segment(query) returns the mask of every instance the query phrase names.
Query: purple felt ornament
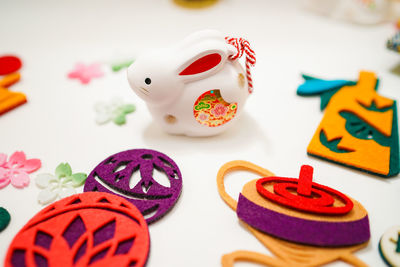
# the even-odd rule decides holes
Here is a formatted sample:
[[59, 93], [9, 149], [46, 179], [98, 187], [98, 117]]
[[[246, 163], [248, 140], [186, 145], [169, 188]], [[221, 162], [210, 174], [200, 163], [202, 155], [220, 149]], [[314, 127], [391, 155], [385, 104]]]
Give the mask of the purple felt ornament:
[[[134, 149], [117, 153], [109, 157], [96, 166], [85, 181], [84, 192], [93, 191], [106, 192], [116, 194], [124, 198], [136, 206], [145, 217], [148, 224], [158, 220], [168, 212], [176, 202], [180, 195], [182, 188], [182, 178], [180, 170], [174, 161], [164, 154], [157, 151], [146, 149]], [[160, 180], [160, 175], [164, 176], [164, 180]], [[137, 179], [136, 175], [141, 175]]]

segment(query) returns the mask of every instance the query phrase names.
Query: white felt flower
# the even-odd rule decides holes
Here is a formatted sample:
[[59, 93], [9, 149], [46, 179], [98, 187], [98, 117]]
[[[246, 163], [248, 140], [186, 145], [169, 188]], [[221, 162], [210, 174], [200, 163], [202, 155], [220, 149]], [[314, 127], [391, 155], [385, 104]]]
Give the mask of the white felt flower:
[[94, 107], [96, 112], [96, 122], [99, 124], [104, 124], [112, 120], [115, 124], [120, 125], [125, 124], [126, 120], [126, 115], [135, 111], [136, 107], [132, 104], [127, 104], [123, 102], [121, 98], [114, 98], [108, 103], [104, 102], [100, 102], [96, 103]]
[[38, 199], [39, 203], [44, 204], [48, 204], [56, 200], [58, 197], [63, 198], [71, 195], [75, 193], [75, 187], [81, 186], [85, 182], [87, 175], [83, 173], [78, 173], [72, 174], [71, 166], [67, 163], [62, 163], [57, 166], [54, 175], [46, 173], [38, 175], [35, 180], [37, 187], [44, 189], [38, 194]]

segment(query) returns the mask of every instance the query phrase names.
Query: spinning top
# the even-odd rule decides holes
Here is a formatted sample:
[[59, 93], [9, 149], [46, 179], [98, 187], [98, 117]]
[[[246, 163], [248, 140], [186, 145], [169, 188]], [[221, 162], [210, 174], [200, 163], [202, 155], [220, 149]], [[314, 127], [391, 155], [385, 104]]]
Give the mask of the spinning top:
[[[232, 161], [223, 165], [218, 172], [217, 179], [218, 190], [222, 198], [237, 214], [247, 229], [267, 248], [276, 256], [274, 257], [251, 251], [239, 250], [224, 255], [221, 260], [222, 266], [227, 267], [232, 267], [236, 261], [247, 261], [269, 266], [297, 266], [301, 267], [320, 266], [337, 260], [341, 260], [355, 266], [363, 267], [367, 265], [352, 253], [366, 246], [370, 236], [368, 217], [367, 213], [360, 203], [345, 195], [331, 188], [312, 182], [312, 166], [302, 166], [299, 178], [290, 178], [276, 177], [269, 171], [261, 167], [246, 161]], [[244, 186], [237, 202], [225, 191], [224, 178], [228, 172], [239, 170], [254, 172], [264, 178], [254, 180], [249, 182]]]
[[358, 202], [331, 188], [312, 182], [312, 167], [304, 165], [301, 170], [299, 179], [278, 177], [270, 177], [252, 181], [245, 185], [239, 197], [237, 212], [239, 218], [260, 231], [293, 242], [318, 246], [343, 246], [359, 244], [368, 241], [370, 237], [368, 216], [366, 211]]

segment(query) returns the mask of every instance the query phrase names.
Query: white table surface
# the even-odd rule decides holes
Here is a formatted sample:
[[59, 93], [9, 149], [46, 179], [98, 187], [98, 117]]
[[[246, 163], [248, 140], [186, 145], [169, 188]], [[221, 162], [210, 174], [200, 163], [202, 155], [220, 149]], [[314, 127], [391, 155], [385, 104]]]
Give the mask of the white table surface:
[[[372, 237], [368, 247], [355, 254], [371, 266], [384, 266], [376, 247], [380, 237], [390, 226], [400, 224], [400, 177], [387, 180], [307, 156], [306, 148], [323, 115], [319, 109], [320, 97], [303, 98], [296, 95], [296, 88], [302, 81], [300, 72], [326, 78], [357, 79], [360, 69], [375, 71], [381, 79], [379, 91], [382, 95], [399, 100], [400, 77], [397, 73], [400, 67], [400, 56], [385, 49], [385, 40], [395, 32], [392, 23], [368, 27], [333, 20], [307, 11], [297, 1], [256, 1], [222, 0], [212, 8], [201, 10], [188, 10], [177, 7], [169, 0], [131, 1], [12, 1], [2, 0], [0, 4], [0, 54], [12, 53], [21, 57], [24, 64], [21, 70], [22, 78], [11, 90], [27, 93], [28, 103], [0, 117], [0, 152], [10, 154], [17, 150], [24, 150], [29, 158], [36, 157], [42, 159], [42, 168], [31, 175], [31, 184], [25, 189], [16, 189], [10, 185], [0, 191], [0, 205], [8, 209], [12, 218], [9, 227], [0, 234], [0, 260], [3, 261], [10, 242], [19, 229], [43, 207], [37, 201], [38, 189], [32, 179], [39, 173], [52, 172], [60, 162], [69, 162], [74, 170], [88, 173], [107, 156], [126, 149], [145, 148], [159, 150], [174, 159], [183, 173], [183, 192], [177, 204], [167, 216], [150, 226], [151, 250], [148, 266], [220, 266], [221, 255], [241, 249], [270, 254], [239, 222], [235, 214], [219, 197], [216, 185], [216, 175], [220, 166], [226, 162], [238, 159], [248, 160], [267, 168], [279, 176], [296, 177], [302, 163], [314, 166], [314, 180], [339, 190], [360, 201], [369, 212]], [[104, 64], [105, 76], [85, 85], [65, 77], [77, 62], [101, 62], [105, 64], [113, 60], [134, 57], [149, 49], [173, 43], [194, 31], [206, 28], [214, 28], [232, 36], [243, 36], [249, 40], [257, 55], [257, 64], [253, 71], [255, 90], [248, 100], [245, 112], [233, 129], [219, 136], [208, 138], [191, 138], [166, 135], [155, 125], [144, 103], [130, 90], [124, 70], [115, 74]], [[98, 126], [95, 122], [94, 102], [118, 96], [137, 105], [137, 111], [127, 116], [127, 124], [120, 127], [113, 124]], [[244, 184], [256, 176], [240, 173], [229, 176], [226, 183], [229, 192], [236, 197]], [[239, 263], [235, 266], [254, 266], [246, 263]], [[330, 265], [345, 266], [344, 262]]]

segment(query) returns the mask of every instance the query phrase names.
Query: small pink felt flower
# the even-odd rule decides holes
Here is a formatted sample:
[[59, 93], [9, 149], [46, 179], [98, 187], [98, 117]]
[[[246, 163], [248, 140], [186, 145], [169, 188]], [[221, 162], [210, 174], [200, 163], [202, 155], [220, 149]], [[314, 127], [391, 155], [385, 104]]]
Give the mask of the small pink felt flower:
[[17, 151], [12, 154], [7, 163], [7, 155], [0, 152], [0, 189], [6, 187], [10, 182], [13, 186], [18, 188], [22, 188], [29, 185], [30, 179], [28, 173], [32, 173], [41, 167], [41, 161], [38, 159], [26, 159], [25, 153], [21, 151]]
[[221, 117], [225, 116], [228, 110], [229, 109], [222, 104], [218, 104], [216, 105], [215, 105], [214, 109], [211, 110], [211, 113], [216, 117]]
[[89, 83], [92, 78], [102, 77], [104, 74], [101, 69], [101, 65], [99, 63], [95, 63], [88, 65], [86, 65], [82, 63], [78, 63], [77, 65], [76, 63], [75, 69], [68, 74], [68, 78], [74, 79], [74, 78], [78, 79], [82, 82], [81, 83], [85, 84]]

